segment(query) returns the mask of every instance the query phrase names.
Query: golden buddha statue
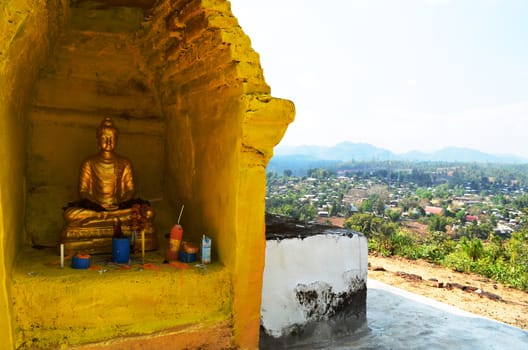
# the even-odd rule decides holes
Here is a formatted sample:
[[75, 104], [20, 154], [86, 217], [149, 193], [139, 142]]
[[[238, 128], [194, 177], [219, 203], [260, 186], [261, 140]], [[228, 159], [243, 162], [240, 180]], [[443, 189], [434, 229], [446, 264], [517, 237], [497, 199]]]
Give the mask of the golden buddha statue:
[[141, 230], [145, 230], [145, 249], [150, 250], [157, 249], [157, 239], [153, 224], [154, 212], [147, 201], [134, 198], [135, 191], [133, 171], [131, 162], [126, 158], [118, 155], [114, 152], [118, 138], [118, 131], [110, 117], [105, 117], [97, 130], [97, 138], [99, 149], [98, 153], [87, 158], [83, 163], [81, 167], [79, 182], [79, 189], [80, 201], [70, 203], [64, 210], [63, 216], [65, 221], [65, 225], [61, 233], [60, 242], [65, 245], [65, 253], [70, 254], [79, 251], [90, 253], [110, 253], [112, 249], [112, 241], [114, 220], [119, 219], [124, 236], [133, 236]]

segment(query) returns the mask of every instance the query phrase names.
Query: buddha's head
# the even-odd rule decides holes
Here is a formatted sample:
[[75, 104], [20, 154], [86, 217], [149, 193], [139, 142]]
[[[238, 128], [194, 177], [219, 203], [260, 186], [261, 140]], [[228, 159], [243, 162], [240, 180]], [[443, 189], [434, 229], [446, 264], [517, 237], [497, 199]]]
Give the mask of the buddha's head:
[[118, 130], [114, 125], [111, 117], [105, 117], [101, 123], [97, 130], [97, 135], [98, 145], [101, 150], [105, 152], [113, 152], [117, 144], [118, 134]]

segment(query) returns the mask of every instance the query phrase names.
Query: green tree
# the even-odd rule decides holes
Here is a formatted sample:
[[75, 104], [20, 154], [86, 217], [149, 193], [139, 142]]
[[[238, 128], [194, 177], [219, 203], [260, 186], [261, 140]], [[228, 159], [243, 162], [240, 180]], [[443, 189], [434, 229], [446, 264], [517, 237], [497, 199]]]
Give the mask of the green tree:
[[483, 245], [481, 240], [477, 238], [472, 238], [462, 237], [462, 238], [459, 243], [460, 246], [462, 250], [472, 261], [476, 261], [477, 260], [482, 256], [484, 252]]
[[475, 221], [474, 221], [462, 228], [460, 232], [462, 236], [466, 236], [472, 239], [475, 238], [487, 239], [493, 231], [493, 228], [490, 223], [483, 223], [479, 224]]
[[368, 237], [381, 237], [379, 236], [387, 237], [396, 232], [399, 225], [388, 222], [382, 218], [374, 215], [363, 213], [358, 213], [353, 215], [345, 221], [344, 226], [346, 228], [352, 229], [356, 231], [364, 233]]
[[446, 184], [439, 185], [434, 188], [434, 192], [435, 196], [439, 198], [446, 199], [448, 198], [450, 194], [449, 191], [449, 184], [446, 183]]
[[495, 205], [503, 205], [508, 204], [508, 199], [501, 193], [498, 194], [491, 197], [491, 202]]
[[524, 231], [514, 232], [511, 238], [504, 244], [505, 254], [506, 257], [509, 261], [511, 266], [519, 266], [518, 269], [521, 268], [528, 269], [528, 235], [527, 231], [522, 230]]
[[388, 217], [391, 222], [398, 222], [400, 219], [401, 214], [399, 210], [389, 209], [388, 208], [385, 212], [386, 216]]
[[445, 217], [438, 215], [434, 215], [430, 218], [428, 228], [429, 233], [430, 232], [446, 232], [446, 229], [447, 221]]
[[466, 222], [466, 212], [464, 210], [460, 210], [456, 212], [455, 216], [458, 221], [463, 224]]
[[415, 192], [415, 194], [419, 197], [417, 198], [431, 200], [433, 197], [433, 195], [431, 191], [425, 188], [417, 188]]
[[358, 213], [353, 215], [348, 219], [344, 223], [344, 227], [360, 232], [364, 233], [366, 235], [370, 234], [371, 230], [371, 223], [373, 216], [370, 214], [362, 213]]
[[456, 185], [455, 185], [453, 190], [455, 195], [460, 197], [464, 195], [465, 191], [464, 187], [462, 185], [458, 184]]
[[398, 203], [398, 207], [402, 208], [403, 211], [408, 211], [412, 208], [415, 208], [419, 206], [419, 203], [417, 199], [413, 198], [405, 197], [406, 198], [402, 198]]
[[377, 194], [373, 194], [368, 197], [369, 198], [363, 199], [360, 209], [361, 212], [368, 213], [375, 213], [379, 215], [383, 214], [385, 209], [385, 205], [383, 201], [379, 195]]
[[367, 198], [362, 200], [361, 205], [359, 209], [362, 213], [372, 213], [373, 211], [373, 203], [371, 199], [369, 198]]
[[518, 209], [521, 210], [528, 207], [528, 194], [526, 194], [516, 198], [513, 202], [514, 206]]
[[314, 206], [310, 204], [311, 205], [303, 205], [300, 209], [298, 213], [298, 219], [301, 221], [309, 221], [313, 220], [316, 216], [317, 214], [317, 210]]
[[334, 200], [331, 204], [329, 214], [331, 216], [337, 216], [339, 213], [340, 209], [340, 205]]

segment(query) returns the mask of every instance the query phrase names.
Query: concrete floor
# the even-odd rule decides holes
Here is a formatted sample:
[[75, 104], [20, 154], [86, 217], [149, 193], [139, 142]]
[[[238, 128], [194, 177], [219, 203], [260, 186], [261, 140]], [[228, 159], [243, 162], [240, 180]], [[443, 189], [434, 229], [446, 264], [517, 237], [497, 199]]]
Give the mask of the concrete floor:
[[524, 330], [472, 314], [434, 300], [413, 294], [377, 281], [369, 280], [367, 295], [367, 324], [361, 327], [352, 334], [336, 339], [319, 341], [307, 347], [306, 344], [287, 348], [292, 349], [332, 349], [336, 350], [355, 349], [369, 350], [402, 349], [408, 350], [419, 349], [447, 349], [451, 350], [478, 349], [503, 349], [514, 350], [528, 349], [528, 331]]

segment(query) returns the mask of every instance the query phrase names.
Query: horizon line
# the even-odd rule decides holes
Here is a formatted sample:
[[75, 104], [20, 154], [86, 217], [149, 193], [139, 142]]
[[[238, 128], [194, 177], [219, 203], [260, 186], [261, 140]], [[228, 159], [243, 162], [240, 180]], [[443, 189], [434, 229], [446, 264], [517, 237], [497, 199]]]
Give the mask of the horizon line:
[[275, 146], [275, 149], [279, 148], [290, 147], [311, 147], [330, 148], [335, 147], [341, 144], [366, 145], [370, 146], [393, 153], [395, 155], [404, 155], [409, 153], [416, 152], [422, 153], [428, 155], [448, 149], [454, 149], [467, 150], [481, 153], [485, 155], [498, 156], [504, 157], [504, 156], [520, 158], [523, 160], [528, 161], [528, 156], [515, 153], [493, 153], [476, 148], [466, 146], [448, 145], [438, 148], [429, 150], [425, 149], [414, 148], [406, 151], [396, 151], [390, 148], [376, 145], [376, 144], [365, 142], [343, 141], [339, 141], [332, 145], [326, 144], [310, 144], [306, 143], [292, 144], [279, 144]]

